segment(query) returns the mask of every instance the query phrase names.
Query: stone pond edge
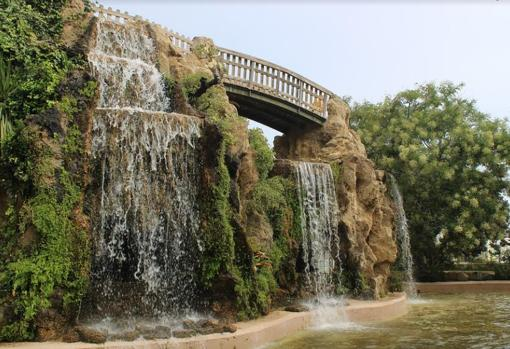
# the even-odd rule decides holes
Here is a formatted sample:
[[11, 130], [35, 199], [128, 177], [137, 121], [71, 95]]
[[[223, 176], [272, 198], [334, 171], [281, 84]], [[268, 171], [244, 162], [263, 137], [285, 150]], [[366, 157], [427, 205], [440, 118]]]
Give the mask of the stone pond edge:
[[[218, 349], [241, 349], [256, 348], [294, 334], [311, 326], [314, 315], [313, 311], [300, 312], [275, 311], [266, 316], [255, 320], [236, 323], [238, 330], [234, 333], [228, 333], [204, 335], [181, 339], [141, 340], [130, 342], [115, 341], [102, 344], [50, 342], [42, 342], [6, 343], [0, 344], [0, 348], [31, 349], [35, 348], [46, 349], [93, 349], [97, 348], [120, 349], [193, 349], [197, 348]], [[373, 301], [349, 300], [344, 312], [347, 319], [353, 322], [367, 322], [391, 320], [406, 314], [408, 310], [405, 293], [397, 293], [382, 300]]]

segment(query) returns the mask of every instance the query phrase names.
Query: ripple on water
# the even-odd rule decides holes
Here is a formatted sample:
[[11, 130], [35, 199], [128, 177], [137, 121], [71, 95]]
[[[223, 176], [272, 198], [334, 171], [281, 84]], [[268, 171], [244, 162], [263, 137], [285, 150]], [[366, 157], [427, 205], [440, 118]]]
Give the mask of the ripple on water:
[[431, 295], [423, 296], [410, 302], [410, 310], [408, 314], [396, 320], [368, 325], [359, 325], [355, 327], [349, 328], [349, 324], [340, 324], [338, 328], [314, 328], [283, 340], [270, 346], [271, 349], [284, 348], [288, 349], [309, 348], [367, 349], [369, 348], [386, 349], [400, 348], [407, 349], [450, 348], [481, 349], [495, 349], [510, 348], [510, 294], [462, 294], [460, 295]]

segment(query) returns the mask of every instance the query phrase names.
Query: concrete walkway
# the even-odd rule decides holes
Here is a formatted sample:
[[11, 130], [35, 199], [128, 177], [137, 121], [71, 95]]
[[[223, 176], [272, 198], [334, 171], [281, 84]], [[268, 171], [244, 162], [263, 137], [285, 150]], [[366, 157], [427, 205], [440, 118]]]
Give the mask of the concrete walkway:
[[[314, 315], [313, 311], [308, 312], [294, 313], [283, 311], [275, 311], [268, 315], [255, 320], [237, 323], [238, 330], [234, 333], [215, 334], [205, 335], [182, 339], [146, 340], [139, 340], [132, 342], [108, 342], [104, 344], [100, 344], [49, 342], [42, 343], [38, 342], [8, 343], [0, 344], [1, 349], [13, 348], [20, 349], [89, 349], [98, 348], [121, 349], [194, 349], [244, 349], [255, 348], [280, 339], [305, 329], [312, 324]], [[343, 312], [349, 321], [358, 322], [385, 321], [407, 314], [407, 304], [405, 294], [399, 293], [378, 301], [367, 301], [349, 300], [349, 305], [338, 309], [339, 313]]]

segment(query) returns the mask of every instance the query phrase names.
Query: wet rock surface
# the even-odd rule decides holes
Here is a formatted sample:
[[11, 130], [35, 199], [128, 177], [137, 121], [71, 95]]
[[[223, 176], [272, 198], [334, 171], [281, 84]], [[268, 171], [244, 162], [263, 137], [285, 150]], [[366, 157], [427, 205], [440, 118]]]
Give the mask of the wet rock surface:
[[285, 311], [292, 312], [305, 312], [309, 310], [309, 308], [303, 305], [299, 304], [293, 304], [295, 305], [290, 305], [284, 308]]
[[173, 331], [173, 336], [176, 338], [188, 338], [196, 335], [196, 331], [189, 329], [179, 329], [181, 330], [177, 330]]
[[292, 161], [328, 162], [334, 168], [336, 192], [339, 209], [339, 229], [342, 253], [345, 257], [343, 267], [351, 271], [352, 277], [351, 284], [362, 285], [361, 295], [378, 298], [385, 295], [388, 289], [387, 282], [390, 272], [390, 266], [396, 260], [397, 248], [393, 232], [394, 218], [394, 209], [386, 189], [384, 172], [376, 170], [373, 163], [369, 160], [359, 136], [349, 126], [350, 111], [347, 105], [336, 97], [328, 103], [328, 119], [323, 127], [292, 131], [275, 139], [274, 147], [277, 159], [273, 173], [287, 177], [292, 176]]
[[79, 336], [80, 340], [81, 341], [85, 342], [90, 343], [100, 344], [106, 342], [107, 338], [107, 333], [103, 331], [89, 327], [85, 326], [78, 326], [75, 328]]
[[64, 334], [62, 338], [62, 341], [68, 343], [72, 343], [79, 342], [80, 340], [80, 336], [78, 332], [75, 328], [69, 328]]
[[[211, 319], [203, 319], [198, 321], [188, 320], [183, 320], [183, 327], [185, 330], [189, 330], [193, 331], [198, 334], [204, 335], [216, 333], [225, 333], [223, 332], [233, 333], [237, 331], [235, 324], [229, 323], [222, 323], [217, 320]], [[175, 331], [174, 334], [175, 337]]]

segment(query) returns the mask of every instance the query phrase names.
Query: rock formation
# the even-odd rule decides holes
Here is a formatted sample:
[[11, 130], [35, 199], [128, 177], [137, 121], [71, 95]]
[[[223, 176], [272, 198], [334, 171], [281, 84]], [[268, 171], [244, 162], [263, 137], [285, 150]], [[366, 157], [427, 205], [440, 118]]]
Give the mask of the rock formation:
[[344, 266], [348, 286], [358, 288], [364, 293], [368, 291], [375, 297], [383, 296], [387, 291], [386, 283], [390, 272], [390, 266], [396, 260], [397, 249], [393, 232], [393, 210], [391, 201], [386, 193], [386, 187], [384, 183], [384, 172], [376, 170], [373, 164], [368, 158], [359, 137], [349, 126], [349, 107], [337, 97], [328, 103], [328, 119], [323, 127], [288, 133], [275, 139], [275, 152], [278, 159], [300, 160], [331, 163], [336, 170], [336, 181], [337, 199], [340, 210], [340, 222], [341, 244], [346, 254]]
[[[68, 195], [74, 200], [64, 211], [73, 225], [66, 221], [61, 225], [72, 231], [62, 238], [76, 250], [69, 259], [67, 275], [74, 277], [66, 284], [57, 279], [55, 289], [39, 296], [42, 300], [34, 311], [40, 315], [25, 323], [43, 340], [65, 337], [69, 342], [88, 335], [83, 328], [75, 328], [76, 316], [93, 316], [98, 304], [94, 284], [84, 299], [83, 293], [90, 275], [90, 258], [95, 258], [101, 239], [96, 236], [102, 195], [101, 168], [93, 157], [94, 122], [114, 117], [104, 129], [110, 140], [109, 151], [117, 163], [125, 163], [125, 168], [131, 170], [129, 155], [120, 151], [137, 133], [152, 130], [154, 143], [161, 141], [161, 127], [145, 126], [141, 117], [135, 118], [128, 115], [144, 113], [144, 119], [150, 119], [150, 112], [158, 113], [159, 124], [166, 124], [166, 117], [193, 118], [200, 125], [199, 158], [189, 163], [197, 173], [197, 229], [197, 252], [187, 256], [196, 260], [195, 267], [198, 301], [188, 302], [201, 311], [204, 307], [227, 320], [252, 318], [268, 312], [278, 304], [287, 305], [302, 294], [302, 268], [299, 253], [302, 238], [298, 194], [291, 161], [328, 162], [333, 170], [337, 200], [340, 211], [338, 219], [343, 267], [343, 286], [354, 294], [379, 297], [386, 293], [390, 266], [395, 260], [397, 250], [393, 233], [393, 209], [384, 184], [384, 173], [375, 169], [356, 133], [349, 126], [349, 108], [337, 98], [328, 103], [329, 118], [324, 126], [289, 132], [276, 140], [274, 149], [278, 160], [268, 178], [257, 168], [255, 147], [249, 141], [248, 121], [240, 116], [229, 100], [221, 81], [222, 69], [217, 60], [217, 50], [210, 39], [194, 38], [190, 53], [174, 46], [166, 32], [159, 26], [134, 19], [125, 25], [149, 38], [153, 49], [143, 67], [161, 73], [164, 81], [149, 81], [158, 87], [159, 98], [170, 101], [164, 108], [130, 111], [131, 104], [114, 113], [101, 107], [100, 93], [101, 83], [115, 93], [116, 76], [109, 76], [96, 84], [97, 73], [85, 64], [82, 70], [71, 72], [61, 85], [60, 97], [75, 100], [77, 110], [64, 118], [56, 108], [27, 120], [26, 132], [33, 130], [32, 145], [47, 142], [53, 152], [44, 158], [57, 169], [38, 181], [51, 189], [58, 207], [68, 177], [80, 185]], [[93, 48], [97, 35], [97, 18], [83, 12], [81, 0], [73, 0], [63, 13], [78, 21], [65, 20], [62, 40], [71, 53], [84, 57]], [[158, 166], [173, 167], [149, 176], [155, 200], [167, 192], [157, 190], [157, 183], [171, 183], [165, 176], [180, 172], [181, 163], [170, 166], [167, 157], [160, 155]], [[22, 317], [22, 311], [14, 317], [12, 309], [4, 305], [16, 300], [19, 293], [10, 292], [4, 299], [0, 293], [0, 324], [12, 324]], [[137, 275], [130, 284], [118, 283], [118, 302], [140, 302], [128, 292], [137, 293], [141, 282]], [[66, 292], [77, 285], [81, 287], [76, 293], [75, 306], [65, 309], [46, 301], [52, 297], [63, 298], [62, 291]], [[18, 249], [38, 244], [40, 233], [34, 225], [28, 224], [17, 236], [24, 236]], [[155, 221], [165, 215], [171, 200], [163, 200], [165, 205], [151, 205], [150, 197], [141, 211], [149, 210]], [[132, 202], [136, 192], [118, 185], [109, 190], [122, 192], [124, 202]], [[118, 244], [133, 259], [135, 240], [130, 231], [132, 240]], [[111, 315], [128, 313], [135, 308], [126, 304], [120, 308], [111, 307]], [[137, 218], [128, 205], [120, 204], [123, 214], [135, 223]], [[121, 145], [115, 137], [129, 126], [133, 128]], [[138, 159], [149, 159], [151, 150], [137, 147]], [[111, 170], [120, 181], [127, 172], [114, 164]], [[123, 260], [122, 273], [133, 273], [137, 268]], [[136, 94], [136, 89], [124, 86], [123, 94]], [[122, 52], [113, 52], [116, 60], [126, 60]], [[102, 342], [107, 338], [101, 333], [91, 341]], [[165, 212], [158, 214], [153, 206], [165, 206]], [[128, 236], [122, 230], [118, 237]], [[166, 154], [167, 149], [160, 149], [160, 154]], [[110, 47], [112, 51], [123, 47]]]

